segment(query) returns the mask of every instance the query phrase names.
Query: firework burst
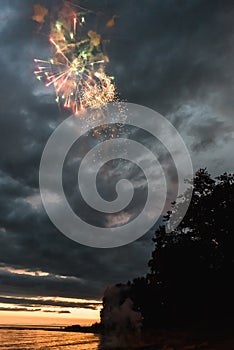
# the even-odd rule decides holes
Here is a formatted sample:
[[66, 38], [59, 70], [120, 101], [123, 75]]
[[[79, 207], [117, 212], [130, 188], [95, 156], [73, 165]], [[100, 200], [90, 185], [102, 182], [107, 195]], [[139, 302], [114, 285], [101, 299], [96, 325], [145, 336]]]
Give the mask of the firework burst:
[[108, 63], [108, 57], [103, 53], [102, 46], [101, 36], [94, 31], [86, 29], [86, 19], [83, 12], [78, 13], [67, 7], [61, 11], [59, 18], [52, 27], [49, 40], [52, 48], [52, 56], [49, 60], [34, 59], [38, 69], [34, 72], [38, 79], [45, 82], [46, 87], [53, 85], [56, 93], [56, 101], [72, 111], [72, 113], [77, 114], [81, 111], [87, 108], [99, 108], [115, 99], [115, 87], [113, 83], [113, 77], [109, 77], [105, 72], [104, 68], [107, 61]]

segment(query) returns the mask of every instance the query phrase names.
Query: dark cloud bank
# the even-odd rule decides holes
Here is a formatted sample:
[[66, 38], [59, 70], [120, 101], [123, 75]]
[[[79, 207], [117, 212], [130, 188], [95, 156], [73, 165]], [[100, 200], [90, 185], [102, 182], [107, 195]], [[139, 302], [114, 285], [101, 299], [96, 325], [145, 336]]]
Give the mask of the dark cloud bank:
[[[41, 154], [47, 139], [58, 124], [69, 115], [59, 111], [54, 99], [53, 90], [45, 89], [43, 85], [37, 82], [33, 74], [33, 58], [49, 55], [46, 38], [36, 31], [35, 23], [31, 20], [33, 1], [25, 0], [11, 1], [1, 0], [0, 37], [1, 54], [0, 59], [1, 83], [0, 127], [0, 194], [0, 292], [2, 296], [11, 296], [11, 303], [15, 303], [14, 296], [22, 296], [20, 303], [24, 310], [25, 296], [58, 296], [91, 299], [100, 298], [106, 286], [120, 281], [124, 281], [146, 273], [148, 260], [152, 249], [152, 232], [147, 234], [141, 239], [127, 246], [113, 249], [94, 249], [82, 246], [68, 239], [56, 230], [50, 222], [41, 204], [38, 188], [38, 171]], [[116, 84], [123, 98], [131, 102], [151, 107], [167, 117], [178, 129], [189, 147], [195, 168], [206, 166], [214, 174], [233, 170], [233, 138], [234, 124], [233, 120], [234, 70], [234, 10], [233, 1], [151, 1], [104, 1], [98, 2], [84, 1], [86, 7], [98, 9], [107, 17], [116, 14], [116, 25], [108, 32], [111, 39], [108, 49], [110, 60], [108, 71], [116, 77]], [[33, 276], [11, 272], [10, 268], [48, 272], [47, 276]], [[57, 1], [40, 1], [48, 10], [60, 3]], [[95, 308], [95, 305], [88, 304], [81, 307]], [[140, 204], [140, 196], [136, 204], [136, 209]], [[95, 220], [88, 211], [86, 215]], [[4, 297], [0, 297], [0, 302], [4, 302]], [[64, 307], [81, 305], [63, 305]]]

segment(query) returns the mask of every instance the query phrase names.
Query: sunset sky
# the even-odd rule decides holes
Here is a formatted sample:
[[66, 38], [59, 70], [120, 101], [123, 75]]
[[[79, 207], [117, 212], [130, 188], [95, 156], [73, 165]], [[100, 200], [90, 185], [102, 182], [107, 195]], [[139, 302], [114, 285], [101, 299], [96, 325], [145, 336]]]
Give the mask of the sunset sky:
[[[140, 239], [126, 246], [110, 249], [97, 249], [84, 246], [70, 240], [57, 230], [50, 221], [41, 203], [38, 181], [38, 170], [43, 149], [51, 133], [69, 115], [69, 111], [61, 111], [56, 103], [53, 88], [46, 89], [33, 75], [35, 57], [48, 57], [50, 50], [48, 40], [48, 28], [41, 28], [32, 20], [34, 3], [39, 3], [47, 8], [50, 16], [63, 1], [57, 0], [38, 1], [26, 0], [0, 0], [0, 45], [1, 49], [0, 64], [1, 103], [0, 108], [0, 275], [0, 324], [62, 324], [87, 323], [99, 319], [100, 303], [105, 287], [120, 282], [126, 282], [147, 272], [147, 265], [153, 246], [152, 240], [153, 229]], [[234, 1], [174, 0], [107, 0], [74, 0], [74, 2], [93, 10], [97, 15], [97, 22], [105, 23], [115, 15], [115, 23], [113, 27], [103, 29], [102, 36], [108, 39], [107, 51], [110, 59], [107, 69], [109, 74], [114, 75], [117, 88], [123, 99], [152, 108], [168, 118], [184, 138], [192, 158], [194, 169], [205, 167], [214, 175], [227, 171], [233, 171], [234, 153], [234, 124], [233, 119], [234, 97]], [[142, 207], [140, 194], [131, 208], [119, 216], [107, 216], [101, 217], [85, 206], [81, 210], [83, 217], [101, 226], [109, 227], [129, 219]], [[120, 172], [131, 174], [132, 169], [124, 165]]]

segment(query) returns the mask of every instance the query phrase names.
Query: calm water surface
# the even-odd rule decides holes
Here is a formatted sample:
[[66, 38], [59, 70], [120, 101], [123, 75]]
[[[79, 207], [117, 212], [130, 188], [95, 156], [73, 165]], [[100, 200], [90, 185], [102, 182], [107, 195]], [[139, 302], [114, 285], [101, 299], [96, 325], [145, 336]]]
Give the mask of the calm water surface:
[[83, 333], [62, 332], [58, 331], [29, 330], [0, 329], [0, 350], [7, 350], [9, 349], [14, 350], [23, 350], [27, 349], [36, 350], [50, 349], [57, 350], [55, 349], [76, 350], [95, 350], [99, 349], [99, 336], [93, 334]]

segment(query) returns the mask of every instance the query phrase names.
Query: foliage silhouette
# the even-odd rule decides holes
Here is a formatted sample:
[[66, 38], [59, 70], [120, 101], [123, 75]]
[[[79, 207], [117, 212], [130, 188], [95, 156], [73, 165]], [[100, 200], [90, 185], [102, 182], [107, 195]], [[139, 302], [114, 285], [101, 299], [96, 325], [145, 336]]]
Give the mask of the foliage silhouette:
[[129, 297], [133, 300], [135, 310], [140, 311], [143, 317], [143, 324], [146, 328], [154, 326], [165, 327], [187, 325], [198, 321], [221, 320], [231, 321], [234, 309], [234, 227], [233, 223], [234, 209], [234, 174], [225, 174], [213, 179], [206, 169], [201, 169], [195, 174], [192, 199], [188, 210], [182, 221], [173, 232], [167, 233], [165, 227], [174, 212], [178, 217], [182, 207], [187, 199], [186, 193], [177, 202], [172, 204], [172, 209], [164, 218], [164, 224], [157, 229], [154, 239], [155, 247], [148, 265], [150, 270], [146, 277], [140, 277], [128, 283], [129, 289]]

